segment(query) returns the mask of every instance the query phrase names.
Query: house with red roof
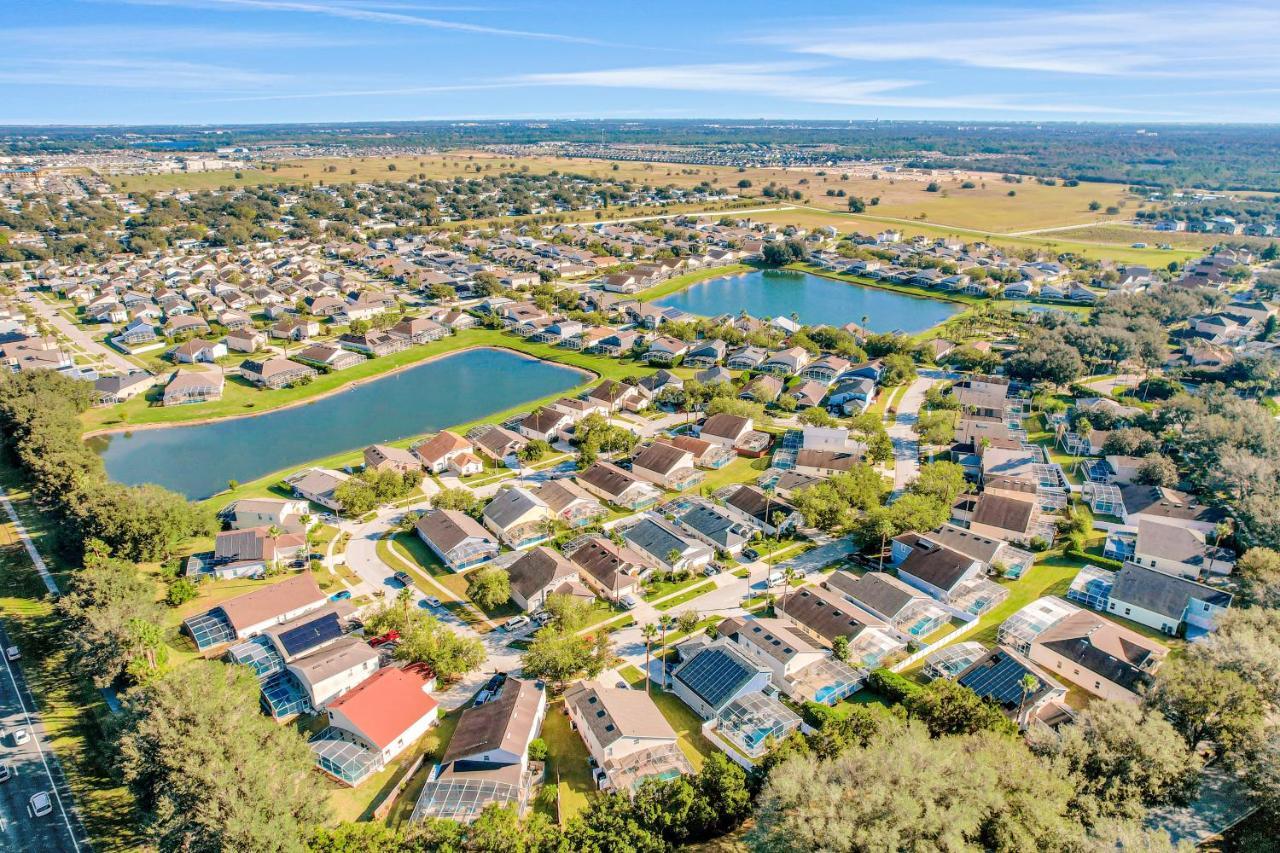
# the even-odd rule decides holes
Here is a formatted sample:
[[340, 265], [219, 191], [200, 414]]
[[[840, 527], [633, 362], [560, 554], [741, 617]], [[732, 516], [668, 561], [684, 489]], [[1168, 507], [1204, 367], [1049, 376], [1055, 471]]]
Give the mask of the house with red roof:
[[381, 769], [421, 738], [438, 720], [438, 702], [429, 694], [436, 684], [435, 674], [423, 664], [414, 664], [401, 668], [392, 667], [381, 669], [361, 684], [330, 703], [326, 710], [329, 726], [309, 741], [319, 768], [339, 781], [354, 787]]

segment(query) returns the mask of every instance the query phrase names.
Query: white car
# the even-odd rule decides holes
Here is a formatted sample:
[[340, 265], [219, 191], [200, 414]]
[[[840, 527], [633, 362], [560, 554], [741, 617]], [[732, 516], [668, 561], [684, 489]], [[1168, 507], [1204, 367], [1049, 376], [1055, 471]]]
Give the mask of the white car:
[[13, 773], [10, 767], [7, 763], [0, 763], [0, 783], [6, 782], [13, 777]]
[[7, 648], [5, 654], [8, 661], [15, 661], [21, 659], [21, 650], [16, 646], [11, 646]]
[[30, 738], [29, 734], [25, 728], [18, 728], [13, 731], [12, 735], [15, 746], [21, 745], [27, 743]]
[[632, 594], [626, 594], [619, 599], [620, 603], [628, 610], [636, 608], [639, 602]]
[[441, 600], [434, 596], [425, 596], [423, 600], [426, 604], [433, 608], [439, 608], [443, 606]]
[[30, 807], [35, 817], [42, 817], [52, 813], [52, 801], [48, 792], [40, 791], [30, 797]]
[[503, 627], [506, 632], [513, 633], [529, 625], [530, 621], [529, 617], [524, 615], [519, 615], [507, 621]]

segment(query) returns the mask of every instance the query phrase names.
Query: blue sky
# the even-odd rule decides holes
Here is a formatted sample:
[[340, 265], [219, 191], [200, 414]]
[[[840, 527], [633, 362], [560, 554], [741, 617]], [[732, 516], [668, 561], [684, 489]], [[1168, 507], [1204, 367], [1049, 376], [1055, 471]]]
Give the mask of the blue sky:
[[1157, 122], [1280, 122], [1280, 4], [1185, 2], [1038, 3], [902, 2], [807, 3], [640, 0], [583, 2], [479, 0], [15, 0], [7, 5], [0, 43], [0, 124], [132, 124], [590, 117], [1047, 120]]

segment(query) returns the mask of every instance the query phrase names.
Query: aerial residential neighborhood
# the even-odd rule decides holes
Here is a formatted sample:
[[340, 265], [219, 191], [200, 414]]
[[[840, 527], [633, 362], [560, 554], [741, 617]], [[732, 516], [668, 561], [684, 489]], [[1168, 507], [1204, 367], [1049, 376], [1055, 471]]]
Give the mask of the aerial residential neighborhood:
[[1280, 851], [1280, 201], [1275, 15], [1262, 6], [908, 5], [811, 10], [746, 3], [729, 15], [699, 6], [438, 7], [378, 2], [69, 2], [19, 5], [6, 17], [0, 147], [0, 845], [12, 851], [529, 851]]

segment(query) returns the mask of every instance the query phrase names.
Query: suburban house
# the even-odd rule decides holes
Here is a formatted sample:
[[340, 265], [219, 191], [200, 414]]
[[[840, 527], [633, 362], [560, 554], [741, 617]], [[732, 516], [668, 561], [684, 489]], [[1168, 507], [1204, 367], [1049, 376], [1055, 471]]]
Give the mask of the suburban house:
[[865, 680], [867, 674], [833, 658], [828, 650], [812, 642], [788, 620], [772, 618], [729, 617], [717, 625], [717, 632], [730, 640], [752, 663], [769, 669], [773, 687], [798, 702], [814, 701], [833, 705], [841, 699], [857, 691]]
[[325, 344], [312, 344], [291, 357], [301, 362], [321, 368], [327, 371], [338, 371], [350, 368], [365, 361], [365, 356], [349, 350]]
[[214, 401], [221, 398], [224, 387], [224, 378], [221, 372], [206, 372], [177, 370], [162, 392], [161, 406], [179, 405]]
[[684, 533], [662, 518], [647, 514], [637, 522], [622, 532], [623, 537], [633, 550], [646, 562], [660, 571], [696, 570], [706, 566], [714, 555], [713, 549], [694, 538]]
[[994, 572], [1010, 578], [1018, 578], [1034, 564], [1034, 553], [1017, 548], [1005, 541], [982, 535], [976, 531], [945, 523], [940, 528], [920, 535], [924, 539], [935, 542], [980, 561]]
[[444, 563], [452, 572], [459, 572], [493, 558], [499, 551], [498, 540], [470, 516], [454, 510], [432, 509], [425, 512], [414, 526], [418, 536]]
[[517, 549], [526, 547], [543, 541], [550, 537], [552, 513], [547, 504], [530, 491], [520, 486], [515, 486], [500, 491], [484, 508], [482, 518], [484, 525], [494, 532], [508, 546]]
[[979, 561], [963, 553], [930, 541], [915, 533], [907, 533], [893, 539], [891, 552], [900, 580], [928, 594], [941, 602], [978, 614], [1007, 597], [1007, 590], [985, 578], [986, 567]]
[[[444, 430], [432, 437], [413, 446], [410, 451], [420, 459], [424, 468], [431, 473], [440, 474], [453, 467], [457, 468], [465, 467], [465, 457], [473, 457], [474, 446], [468, 440], [448, 430]], [[454, 466], [455, 460], [464, 460], [464, 465]]]
[[626, 545], [618, 545], [605, 536], [589, 536], [579, 542], [568, 551], [568, 558], [579, 570], [586, 584], [608, 600], [615, 602], [628, 595], [638, 595], [643, 581], [652, 570], [642, 557]]
[[822, 587], [839, 595], [859, 608], [891, 625], [903, 635], [913, 638], [923, 638], [949, 623], [950, 613], [930, 596], [885, 572], [869, 572], [859, 575], [837, 570], [820, 582]]
[[1041, 632], [1031, 643], [1029, 658], [1051, 673], [1075, 684], [1090, 693], [1106, 700], [1136, 702], [1141, 700], [1140, 692], [1147, 686], [1168, 653], [1168, 648], [1140, 634], [1087, 611], [1080, 610]]
[[479, 452], [498, 462], [515, 464], [515, 456], [529, 441], [517, 433], [497, 425], [488, 425], [468, 434]]
[[533, 494], [547, 505], [553, 517], [572, 529], [588, 525], [608, 514], [608, 510], [600, 502], [571, 480], [561, 479], [546, 481], [532, 490]]
[[291, 533], [303, 533], [305, 529], [304, 517], [310, 517], [310, 509], [306, 501], [274, 499], [243, 499], [236, 501], [224, 510], [222, 514], [227, 517], [232, 528], [239, 530], [267, 526], [274, 526]]
[[411, 317], [403, 319], [386, 331], [388, 335], [411, 344], [422, 344], [432, 341], [441, 339], [449, 335], [449, 330], [436, 321], [422, 317]]
[[360, 636], [342, 636], [336, 613], [327, 613], [317, 618], [305, 617], [296, 623], [266, 632], [286, 663], [287, 670], [304, 692], [311, 709], [321, 709], [357, 686], [380, 669], [380, 654]]
[[229, 351], [248, 353], [254, 353], [265, 346], [267, 338], [263, 333], [254, 329], [245, 328], [229, 332], [224, 339], [224, 343]]
[[559, 408], [544, 406], [521, 420], [517, 426], [517, 430], [521, 435], [530, 440], [541, 440], [553, 443], [566, 435], [574, 422], [574, 417]]
[[680, 775], [692, 775], [694, 771], [681, 750], [675, 732], [646, 691], [604, 686], [596, 681], [582, 681], [572, 686], [564, 696], [566, 711], [596, 764], [597, 785], [602, 788], [631, 793], [645, 778], [667, 779]]
[[187, 575], [211, 574], [220, 578], [234, 578], [263, 575], [269, 567], [305, 559], [308, 550], [305, 534], [274, 531], [268, 526], [223, 531], [216, 535], [214, 551], [211, 557], [195, 555], [188, 560]]
[[341, 485], [349, 479], [347, 474], [332, 469], [310, 468], [294, 473], [285, 479], [285, 483], [290, 486], [294, 494], [339, 513], [342, 508], [341, 502], [336, 498], [336, 492]]
[[261, 587], [226, 601], [204, 613], [191, 617], [184, 621], [183, 628], [194, 641], [200, 651], [234, 640], [256, 636], [272, 626], [291, 621], [322, 607], [328, 602], [328, 597], [319, 587], [310, 572], [304, 572], [272, 585]]
[[155, 375], [141, 371], [137, 371], [128, 374], [100, 377], [94, 381], [94, 391], [97, 403], [103, 405], [122, 403], [146, 392], [157, 384], [158, 379]]
[[695, 485], [703, 479], [703, 474], [695, 468], [693, 453], [663, 441], [656, 441], [648, 445], [637, 449], [633, 454], [631, 471], [635, 476], [655, 484], [664, 490], [681, 491]]
[[594, 600], [594, 596], [581, 584], [577, 567], [557, 551], [541, 546], [535, 546], [524, 551], [504, 556], [497, 561], [507, 572], [510, 580], [511, 600], [526, 612], [534, 612], [544, 607], [548, 594], [561, 594]]
[[318, 374], [314, 368], [283, 357], [270, 357], [262, 360], [253, 359], [242, 362], [239, 369], [242, 376], [247, 380], [257, 386], [270, 389], [280, 389], [302, 381], [310, 380]]
[[512, 807], [519, 815], [524, 812], [541, 768], [531, 766], [528, 754], [529, 743], [537, 736], [545, 716], [547, 703], [545, 691], [534, 682], [507, 677], [495, 697], [464, 709], [439, 765], [434, 767], [415, 805], [411, 819], [442, 818], [466, 823], [472, 821], [490, 804]]
[[978, 496], [968, 518], [968, 529], [975, 534], [1019, 544], [1027, 544], [1042, 532], [1041, 518], [1034, 492], [1015, 496], [1010, 494], [997, 494], [989, 489]]
[[733, 516], [714, 504], [698, 500], [678, 515], [677, 520], [681, 529], [714, 549], [718, 553], [725, 553], [736, 558], [741, 553], [747, 543], [756, 532], [756, 527]]
[[438, 719], [438, 703], [428, 692], [435, 687], [435, 675], [422, 663], [401, 668], [391, 667], [377, 671], [363, 683], [329, 704], [326, 710], [329, 726], [310, 741], [319, 768], [339, 781], [354, 787], [380, 770], [420, 739]]
[[401, 474], [412, 472], [421, 472], [422, 465], [418, 457], [414, 455], [411, 451], [380, 444], [375, 444], [365, 448], [363, 455], [364, 466], [366, 470], [381, 471], [394, 471]]
[[687, 435], [676, 435], [664, 440], [669, 444], [689, 452], [693, 457], [693, 462], [697, 467], [712, 470], [720, 469], [737, 457], [732, 447]]
[[1217, 620], [1230, 607], [1233, 597], [1229, 592], [1127, 561], [1114, 576], [1114, 581], [1105, 598], [1107, 612], [1127, 618], [1172, 636], [1185, 632], [1188, 639], [1194, 639], [1215, 630]]
[[661, 496], [660, 490], [622, 469], [608, 462], [596, 461], [590, 467], [576, 475], [576, 482], [585, 490], [610, 504], [624, 509], [639, 510], [655, 505]]
[[837, 592], [818, 586], [805, 586], [791, 591], [776, 601], [775, 611], [797, 626], [799, 630], [828, 648], [841, 636], [849, 642], [848, 661], [870, 668], [880, 666], [885, 658], [906, 648], [906, 643], [889, 623], [854, 606]]
[[974, 691], [977, 695], [994, 703], [1019, 727], [1025, 727], [1030, 720], [1041, 715], [1046, 706], [1064, 703], [1067, 692], [1046, 670], [1010, 649], [997, 647], [975, 661], [955, 678], [957, 683]]
[[772, 682], [772, 671], [770, 667], [754, 661], [727, 636], [713, 641], [704, 636], [695, 636], [677, 645], [681, 662], [671, 674], [671, 690], [686, 704], [705, 720], [715, 719], [722, 710], [734, 700], [747, 694], [763, 692]]
[[221, 342], [212, 342], [199, 339], [193, 339], [175, 346], [169, 352], [175, 362], [184, 364], [207, 363], [215, 363], [218, 358], [225, 357], [228, 353], [227, 346]]
[[758, 528], [768, 535], [775, 535], [779, 532], [794, 529], [803, 519], [788, 500], [750, 484], [740, 484], [735, 486], [729, 486], [716, 494], [724, 501], [723, 507], [727, 512], [740, 518]]
[[1192, 495], [1169, 488], [1146, 485], [1129, 484], [1120, 487], [1122, 505], [1118, 514], [1126, 525], [1136, 529], [1140, 521], [1145, 519], [1166, 524], [1175, 524], [1200, 531], [1207, 536], [1212, 536], [1218, 524], [1225, 520], [1225, 515], [1221, 509], [1204, 505]]
[[1162, 523], [1143, 517], [1139, 521], [1131, 559], [1136, 564], [1187, 578], [1196, 579], [1208, 574], [1229, 575], [1234, 565], [1234, 555], [1226, 549], [1214, 546], [1201, 530], [1176, 523]]
[[753, 419], [723, 413], [710, 416], [703, 422], [698, 436], [702, 440], [735, 448], [744, 442], [753, 430]]

